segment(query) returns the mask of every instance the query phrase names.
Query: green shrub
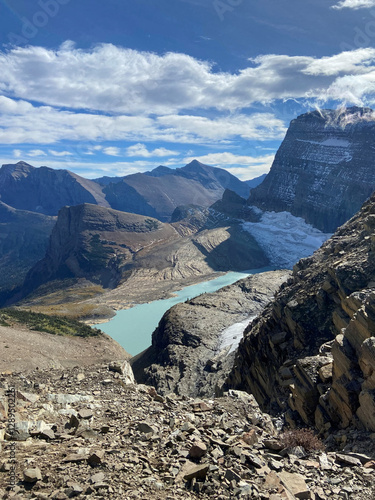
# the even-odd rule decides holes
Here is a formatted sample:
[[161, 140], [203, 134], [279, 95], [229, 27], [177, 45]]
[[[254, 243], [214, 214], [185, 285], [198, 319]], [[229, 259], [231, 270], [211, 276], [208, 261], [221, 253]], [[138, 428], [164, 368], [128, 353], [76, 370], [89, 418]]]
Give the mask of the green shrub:
[[25, 325], [31, 330], [35, 330], [57, 335], [67, 335], [85, 337], [99, 336], [102, 332], [76, 320], [63, 317], [54, 316], [17, 309], [5, 308], [7, 309], [0, 309], [0, 325], [9, 326], [13, 323], [19, 323]]

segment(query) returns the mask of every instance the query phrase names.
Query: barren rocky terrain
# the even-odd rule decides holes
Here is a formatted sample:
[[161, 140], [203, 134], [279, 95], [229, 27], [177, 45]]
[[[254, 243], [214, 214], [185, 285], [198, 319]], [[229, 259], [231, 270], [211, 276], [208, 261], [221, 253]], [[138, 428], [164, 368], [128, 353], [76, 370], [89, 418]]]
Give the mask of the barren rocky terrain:
[[[260, 410], [252, 395], [232, 390], [225, 397], [205, 401], [173, 395], [159, 396], [153, 387], [133, 384], [127, 364], [113, 363], [62, 369], [49, 369], [26, 372], [1, 373], [0, 378], [0, 442], [2, 449], [0, 463], [0, 494], [3, 499], [46, 499], [89, 498], [121, 500], [140, 499], [148, 500], [203, 499], [215, 498], [219, 500], [234, 498], [272, 500], [295, 499], [330, 500], [360, 500], [374, 498], [374, 436], [361, 432], [336, 432], [322, 445], [314, 438], [300, 445], [281, 433], [282, 419], [272, 419]], [[16, 430], [9, 435], [6, 390], [13, 387], [16, 395]], [[14, 489], [9, 491], [11, 438], [14, 442], [16, 458]]]

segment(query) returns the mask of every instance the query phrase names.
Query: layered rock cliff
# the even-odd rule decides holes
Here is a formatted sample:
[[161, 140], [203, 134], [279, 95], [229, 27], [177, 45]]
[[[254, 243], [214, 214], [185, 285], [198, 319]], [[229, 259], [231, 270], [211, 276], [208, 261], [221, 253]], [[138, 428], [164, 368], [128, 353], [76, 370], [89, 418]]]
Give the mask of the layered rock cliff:
[[262, 183], [251, 191], [248, 203], [266, 211], [288, 211], [295, 215], [302, 218], [324, 232], [332, 232], [356, 213], [375, 188], [375, 150], [373, 146], [375, 130], [375, 113], [371, 109], [354, 107], [342, 110], [324, 110], [307, 113], [292, 121], [285, 138], [277, 153], [270, 172]]
[[227, 387], [241, 388], [253, 393], [262, 407], [276, 412], [281, 411], [286, 412], [288, 421], [292, 423], [300, 419], [325, 433], [331, 426], [347, 427], [351, 424], [375, 431], [375, 194], [358, 213], [338, 230], [313, 256], [302, 260], [294, 267], [292, 278], [282, 287], [275, 299], [258, 318], [254, 320], [246, 330], [239, 348], [233, 371], [227, 380]]

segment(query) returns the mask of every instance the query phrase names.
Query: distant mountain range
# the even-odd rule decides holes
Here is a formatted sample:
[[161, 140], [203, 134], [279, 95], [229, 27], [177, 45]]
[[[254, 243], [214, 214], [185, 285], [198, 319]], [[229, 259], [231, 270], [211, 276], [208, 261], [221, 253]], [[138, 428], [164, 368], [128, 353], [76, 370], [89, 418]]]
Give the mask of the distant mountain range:
[[241, 181], [225, 170], [208, 166], [194, 160], [183, 168], [173, 169], [160, 166], [150, 172], [136, 174], [118, 178], [104, 178], [93, 181], [84, 178], [67, 170], [57, 170], [46, 167], [36, 168], [22, 161], [15, 164], [3, 165], [0, 170], [0, 200], [13, 208], [55, 216], [62, 207], [90, 203], [127, 212], [156, 217], [164, 221], [168, 221], [175, 208], [180, 205], [194, 204], [206, 207], [220, 199], [225, 189], [231, 189], [241, 196], [247, 198], [250, 189], [246, 183]]

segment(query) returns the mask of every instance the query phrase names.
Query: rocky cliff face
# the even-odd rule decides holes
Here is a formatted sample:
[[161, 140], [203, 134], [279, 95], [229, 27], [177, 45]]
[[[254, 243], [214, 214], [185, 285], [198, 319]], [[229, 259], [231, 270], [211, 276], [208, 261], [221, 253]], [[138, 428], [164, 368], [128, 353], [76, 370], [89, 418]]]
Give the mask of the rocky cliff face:
[[165, 313], [152, 337], [152, 346], [143, 353], [133, 358], [132, 365], [137, 381], [153, 385], [162, 395], [171, 392], [192, 397], [203, 396], [212, 398], [217, 387], [221, 386], [232, 367], [236, 348], [242, 335], [242, 331], [250, 318], [258, 314], [271, 299], [280, 285], [291, 273], [287, 271], [276, 271], [258, 274], [243, 279], [214, 293], [203, 294], [184, 303], [177, 304]]
[[52, 230], [57, 218], [21, 210], [17, 210], [1, 202], [0, 203], [0, 291], [5, 290], [9, 290], [21, 284], [30, 268], [44, 256]]
[[164, 225], [155, 219], [147, 218], [139, 215], [120, 212], [95, 205], [86, 204], [73, 207], [65, 207], [60, 210], [56, 225], [53, 230], [45, 257], [30, 272], [26, 278], [24, 288], [28, 290], [41, 284], [56, 279], [85, 277], [106, 287], [115, 287], [121, 279], [123, 267], [132, 262], [134, 255], [145, 247], [153, 247], [156, 241], [174, 239], [178, 237], [172, 227], [168, 225]]
[[228, 387], [242, 388], [253, 393], [263, 408], [286, 412], [288, 421], [292, 423], [300, 419], [324, 432], [334, 425], [344, 428], [351, 425], [375, 431], [375, 381], [374, 377], [375, 353], [375, 194], [359, 212], [344, 225], [311, 257], [300, 261], [294, 268], [292, 278], [283, 286], [273, 302], [265, 310], [247, 329], [240, 345], [234, 368], [227, 382]]
[[354, 107], [343, 110], [324, 110], [307, 113], [292, 121], [285, 138], [277, 153], [270, 172], [262, 183], [251, 191], [248, 203], [267, 211], [287, 211], [302, 218], [324, 232], [332, 232], [356, 213], [375, 188], [375, 151], [373, 144], [375, 129], [375, 114], [371, 109]]
[[3, 165], [0, 170], [0, 197], [1, 201], [15, 208], [50, 215], [56, 215], [61, 208], [66, 205], [72, 206], [84, 203], [90, 203], [109, 206], [104, 197], [101, 186], [91, 181], [66, 170], [56, 170], [46, 167], [35, 168], [23, 161], [16, 164]]

